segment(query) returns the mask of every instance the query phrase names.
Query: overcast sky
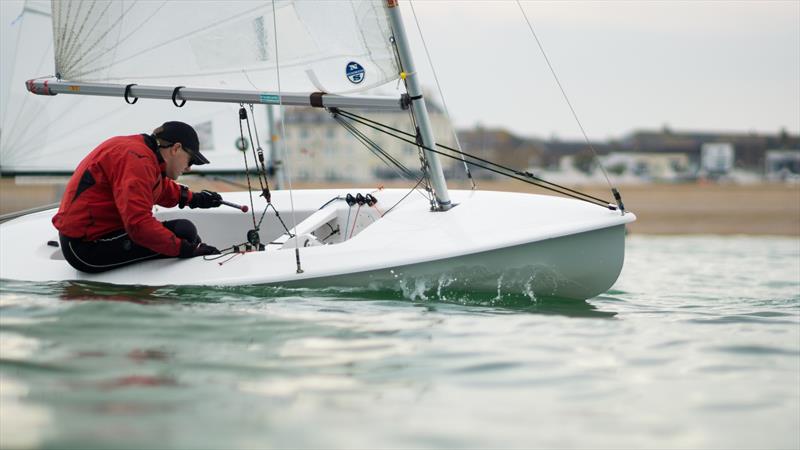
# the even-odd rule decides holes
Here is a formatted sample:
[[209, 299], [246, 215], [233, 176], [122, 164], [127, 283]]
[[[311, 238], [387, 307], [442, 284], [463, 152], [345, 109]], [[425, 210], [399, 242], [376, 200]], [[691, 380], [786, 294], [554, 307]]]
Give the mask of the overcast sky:
[[[659, 129], [666, 125], [677, 131], [722, 131], [775, 133], [783, 128], [800, 134], [800, 1], [522, 1], [552, 63], [589, 136], [593, 139], [619, 138], [636, 129]], [[555, 83], [515, 1], [418, 0], [413, 3], [452, 117], [458, 127], [471, 127], [478, 123], [488, 127], [503, 127], [525, 136], [579, 138], [581, 133]], [[400, 0], [421, 77], [430, 94], [436, 94], [436, 86], [417, 31], [409, 0]], [[4, 28], [15, 18], [6, 7], [1, 8]]]
[[[793, 133], [800, 133], [800, 1], [533, 1], [521, 2], [590, 138], [619, 137], [635, 129], [659, 129], [666, 124], [674, 130], [749, 131], [776, 133], [783, 127]], [[581, 134], [554, 81], [515, 1], [415, 1], [414, 6], [435, 66], [453, 119], [458, 126], [504, 126], [526, 136], [573, 138]], [[420, 73], [428, 80], [425, 85], [434, 88], [425, 54], [419, 51], [415, 54]], [[403, 2], [409, 34], [419, 41], [410, 8]]]

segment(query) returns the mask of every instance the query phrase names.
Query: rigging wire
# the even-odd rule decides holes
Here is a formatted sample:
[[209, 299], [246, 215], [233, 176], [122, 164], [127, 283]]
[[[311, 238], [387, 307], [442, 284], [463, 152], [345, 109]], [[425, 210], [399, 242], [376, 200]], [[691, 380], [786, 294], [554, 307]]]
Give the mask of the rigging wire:
[[244, 189], [245, 188], [249, 188], [249, 186], [233, 180], [219, 176], [215, 175], [207, 175], [201, 172], [197, 174], [203, 177], [207, 177], [215, 181], [219, 181], [227, 184], [232, 186]]
[[425, 182], [424, 184], [432, 211], [433, 210], [437, 209], [437, 201], [431, 185], [430, 172], [430, 167], [426, 156], [423, 150], [422, 138], [420, 132], [419, 126], [412, 108], [409, 108], [409, 115], [416, 133], [414, 142], [407, 142], [411, 143], [417, 147], [419, 157], [421, 166], [422, 178]]
[[516, 0], [516, 3], [519, 8], [538, 47], [541, 52], [548, 67], [555, 80], [555, 81], [577, 124], [582, 134], [587, 145], [591, 150], [609, 186], [613, 189], [613, 186], [605, 169], [600, 161], [597, 153], [594, 147], [591, 143], [585, 130], [575, 110], [566, 93], [566, 92], [555, 71], [532, 24], [519, 0]]
[[[437, 143], [437, 146], [453, 152], [460, 153], [467, 157], [482, 162], [469, 161], [469, 164], [521, 181], [567, 196], [612, 209], [618, 208], [602, 199], [541, 179], [528, 172], [519, 171], [493, 162]], [[394, 128], [356, 115], [347, 111], [338, 110], [345, 117], [405, 142], [414, 143], [410, 138], [415, 138], [412, 134]], [[458, 159], [454, 155], [434, 149], [423, 147], [432, 152], [454, 159]], [[486, 166], [481, 162], [495, 167]]]
[[411, 188], [408, 193], [399, 200], [393, 205], [385, 211], [382, 215], [383, 217], [387, 214], [408, 197], [411, 193], [415, 191], [424, 180], [424, 176], [417, 181], [416, 185]]
[[[413, 0], [410, 0], [409, 3], [417, 28], [421, 40], [427, 57], [428, 62], [432, 70], [433, 75], [445, 113], [447, 119], [450, 124], [452, 133], [457, 147], [460, 151], [462, 149], [459, 138], [451, 117], [436, 70], [425, 39], [422, 32], [421, 27], [414, 6]], [[466, 174], [470, 181], [473, 191], [477, 188], [475, 180], [473, 177], [466, 160], [462, 156], [462, 160]]]
[[[411, 170], [401, 162], [392, 156], [373, 141], [363, 132], [359, 130], [352, 124], [338, 117], [338, 109], [334, 115], [334, 119], [364, 145], [379, 159], [392, 169], [402, 178], [417, 181], [412, 189], [416, 191], [424, 198], [430, 202], [431, 199], [427, 192], [417, 189], [421, 182]], [[423, 174], [421, 181], [425, 179]]]
[[[437, 143], [437, 146], [457, 153], [459, 152], [468, 157], [500, 168], [513, 173], [523, 175], [538, 182], [553, 186], [576, 194], [586, 196], [586, 194], [580, 192], [548, 181], [535, 176], [528, 172], [521, 172], [512, 168], [507, 167], [465, 152]], [[381, 127], [406, 136], [413, 139], [415, 136], [409, 133], [355, 114], [343, 110], [339, 110], [342, 114], [350, 119], [401, 140], [405, 140], [399, 136], [373, 126], [374, 125]], [[451, 158], [456, 158], [451, 155], [440, 153]], [[597, 200], [603, 201], [604, 200], [594, 198]], [[473, 161], [469, 164], [475, 164]]]
[[[464, 152], [462, 152], [465, 156], [490, 165], [488, 166], [472, 161], [468, 163], [489, 171], [550, 190], [557, 193], [600, 205], [605, 207], [610, 204], [606, 201], [572, 189], [539, 178], [529, 172], [522, 172]], [[380, 129], [376, 127], [371, 127], [402, 141], [413, 143], [410, 139], [406, 139], [401, 136]], [[435, 153], [448, 157], [456, 160], [456, 156], [437, 150], [426, 147], [425, 148]], [[378, 124], [411, 137], [413, 136], [400, 130], [396, 130], [385, 125]], [[455, 149], [439, 144], [436, 145], [454, 152], [458, 152]], [[350, 119], [368, 126], [370, 125], [357, 119]]]
[[[421, 138], [419, 129], [413, 109], [415, 109], [410, 107], [408, 113], [413, 127], [417, 134], [416, 138], [416, 142], [413, 143], [417, 148], [421, 166], [422, 175], [425, 182], [425, 188], [432, 211], [437, 208], [437, 202], [431, 186], [428, 162], [422, 149], [421, 144]], [[407, 76], [414, 75], [413, 73], [407, 74], [403, 65], [396, 40], [393, 35], [390, 40], [396, 63], [401, 72], [398, 84], [402, 81], [407, 94], [408, 90], [406, 80]]]
[[364, 133], [359, 130], [354, 126], [346, 121], [342, 118], [335, 115], [333, 119], [349, 132], [371, 152], [386, 165], [394, 170], [400, 178], [412, 179], [416, 179], [416, 177], [409, 168], [404, 165], [398, 160], [384, 150]]
[[[297, 232], [297, 223], [293, 198], [293, 192], [291, 183], [289, 150], [286, 148], [285, 123], [285, 109], [282, 102], [282, 94], [280, 74], [280, 66], [277, 25], [275, 0], [271, 1], [272, 11], [274, 40], [277, 82], [278, 92], [278, 101], [281, 118], [281, 139], [284, 156], [286, 163], [286, 169], [287, 183], [289, 190], [291, 208], [293, 224], [293, 229]], [[301, 266], [299, 247], [299, 242], [295, 238], [295, 243], [296, 271], [298, 274], [303, 273]]]

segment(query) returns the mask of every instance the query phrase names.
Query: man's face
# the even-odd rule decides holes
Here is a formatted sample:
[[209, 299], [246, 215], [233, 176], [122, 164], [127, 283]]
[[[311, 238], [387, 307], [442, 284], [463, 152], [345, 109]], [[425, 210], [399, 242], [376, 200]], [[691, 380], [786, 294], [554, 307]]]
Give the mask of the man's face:
[[180, 175], [189, 170], [190, 166], [191, 155], [183, 149], [181, 143], [177, 143], [167, 149], [166, 155], [164, 155], [166, 176], [176, 181]]

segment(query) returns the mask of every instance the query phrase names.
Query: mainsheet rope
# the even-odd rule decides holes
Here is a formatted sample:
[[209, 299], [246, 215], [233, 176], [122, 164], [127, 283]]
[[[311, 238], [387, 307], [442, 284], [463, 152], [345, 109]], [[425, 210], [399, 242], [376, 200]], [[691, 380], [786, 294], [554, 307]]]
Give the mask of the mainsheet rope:
[[[239, 113], [239, 118], [240, 136], [241, 142], [249, 142], [252, 151], [261, 189], [261, 196], [265, 198], [267, 204], [260, 218], [256, 223], [253, 196], [253, 190], [251, 181], [246, 149], [243, 152], [247, 185], [251, 206], [250, 210], [253, 219], [254, 231], [258, 232], [265, 216], [271, 206], [284, 230], [291, 238], [293, 235], [289, 230], [279, 213], [271, 201], [267, 172], [263, 158], [263, 150], [260, 146], [257, 133], [255, 141], [253, 139], [253, 135], [251, 131], [250, 120], [243, 105], [242, 104]], [[249, 141], [245, 140], [243, 133], [242, 121], [246, 121], [248, 131]], [[250, 104], [251, 114], [255, 112]], [[256, 151], [256, 143], [259, 147]], [[261, 164], [259, 167], [259, 160]]]

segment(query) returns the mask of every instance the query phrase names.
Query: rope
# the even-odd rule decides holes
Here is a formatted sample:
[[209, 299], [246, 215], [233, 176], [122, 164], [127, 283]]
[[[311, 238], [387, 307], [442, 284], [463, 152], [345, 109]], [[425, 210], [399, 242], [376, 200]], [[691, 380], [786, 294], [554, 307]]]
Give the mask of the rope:
[[[286, 142], [285, 129], [285, 110], [282, 101], [282, 94], [280, 72], [280, 63], [279, 54], [278, 35], [276, 13], [275, 0], [271, 1], [273, 16], [273, 25], [275, 56], [279, 106], [281, 117], [281, 142]], [[294, 228], [296, 230], [297, 223], [291, 182], [289, 153], [284, 143], [283, 148], [284, 156], [286, 163], [287, 184], [289, 189], [291, 209]], [[296, 273], [303, 273], [301, 265], [300, 255], [298, 242], [295, 240]]]
[[350, 236], [346, 239], [350, 239], [352, 236], [356, 227], [357, 219], [358, 221], [360, 209], [362, 205], [359, 204], [354, 219], [353, 223], [353, 227], [350, 232]]
[[[462, 148], [450, 114], [436, 70], [434, 65], [425, 39], [423, 35], [419, 21], [415, 11], [413, 1], [409, 1], [418, 32], [421, 40], [430, 66], [432, 70], [433, 75], [445, 113], [447, 119], [451, 126], [451, 130], [457, 147], [460, 151]], [[466, 174], [471, 183], [472, 189], [474, 191], [477, 187], [466, 160], [462, 156], [462, 160]]]
[[248, 116], [242, 104], [239, 113], [240, 138], [244, 143], [243, 128], [241, 122], [244, 120], [247, 124], [248, 131], [250, 139], [250, 145], [255, 161], [258, 176], [262, 191], [262, 195], [267, 203], [258, 221], [256, 223], [252, 186], [246, 150], [243, 153], [247, 185], [251, 208], [250, 209], [253, 222], [254, 230], [258, 232], [269, 209], [271, 206], [284, 230], [290, 237], [295, 237], [289, 230], [282, 218], [279, 212], [272, 203], [267, 179], [266, 170], [262, 164], [261, 169], [258, 168], [258, 159], [256, 153], [255, 145], [258, 141], [257, 137], [255, 142], [252, 137], [251, 129]]
[[[263, 149], [261, 146], [259, 136], [257, 131], [258, 127], [254, 126], [255, 141], [257, 146], [256, 149], [258, 158], [256, 164], [260, 164], [260, 176], [263, 176], [262, 194], [266, 199], [269, 204], [271, 201], [271, 195], [269, 185], [267, 170], [264, 157]], [[255, 123], [255, 117], [253, 104], [249, 104], [251, 115]], [[248, 122], [248, 131], [249, 129], [249, 120]]]
[[197, 174], [203, 177], [208, 177], [216, 181], [220, 181], [235, 187], [244, 188], [249, 188], [249, 186], [236, 181], [232, 180], [222, 177], [214, 175], [208, 175], [201, 172]]
[[[254, 203], [253, 199], [252, 190], [249, 167], [247, 161], [247, 155], [246, 150], [242, 151], [244, 161], [246, 178], [247, 182], [247, 187], [249, 196], [250, 204], [250, 209], [252, 217], [254, 229], [258, 229], [258, 225], [256, 224]], [[243, 143], [244, 141], [242, 122], [242, 117], [240, 114], [239, 119], [240, 136]], [[243, 108], [242, 104], [239, 105]]]
[[413, 192], [417, 189], [424, 179], [424, 177], [421, 177], [416, 184], [407, 194], [383, 213], [382, 216], [384, 216], [387, 214], [403, 201]]
[[268, 192], [268, 190], [265, 186], [265, 181], [266, 175], [259, 166], [259, 161], [257, 152], [256, 147], [256, 142], [253, 138], [253, 134], [251, 129], [249, 117], [243, 105], [240, 110], [240, 118], [243, 117], [247, 125], [249, 141], [253, 156], [258, 179], [262, 194], [266, 197], [265, 192]]
[[345, 232], [343, 235], [344, 236], [346, 240], [347, 232], [348, 228], [349, 230], [349, 222], [352, 209], [352, 205], [348, 205], [348, 213], [346, 221], [346, 225]]

